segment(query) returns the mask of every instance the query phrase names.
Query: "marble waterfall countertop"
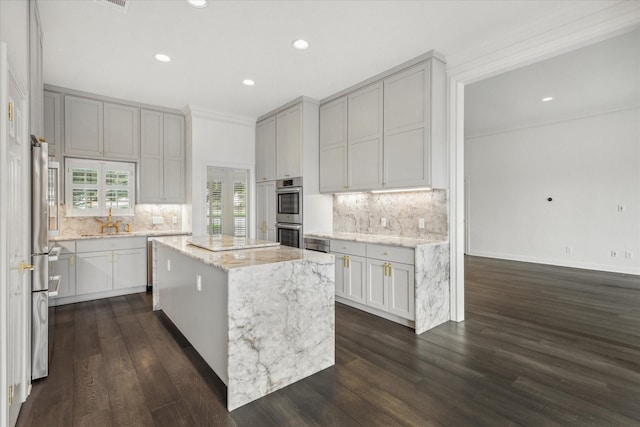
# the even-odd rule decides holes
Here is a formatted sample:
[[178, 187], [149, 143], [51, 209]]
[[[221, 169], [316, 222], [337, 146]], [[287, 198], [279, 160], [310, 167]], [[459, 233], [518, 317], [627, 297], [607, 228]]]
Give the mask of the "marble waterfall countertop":
[[448, 240], [434, 240], [385, 235], [379, 235], [343, 232], [334, 232], [330, 233], [305, 233], [305, 237], [327, 238], [329, 239], [353, 241], [365, 243], [378, 244], [414, 248], [425, 245], [448, 243]]
[[58, 241], [81, 240], [88, 239], [109, 238], [132, 237], [143, 237], [166, 236], [186, 236], [191, 234], [191, 232], [176, 231], [168, 230], [141, 230], [128, 233], [127, 232], [113, 233], [104, 233], [102, 234], [98, 233], [78, 234], [76, 235], [68, 234], [57, 236], [53, 236], [49, 237], [49, 241], [55, 242]]
[[333, 255], [285, 246], [276, 246], [247, 249], [241, 249], [221, 251], [215, 252], [188, 244], [194, 238], [186, 236], [176, 236], [174, 237], [162, 237], [153, 240], [190, 257], [227, 272], [233, 269], [291, 261], [310, 259], [319, 259], [325, 257], [333, 257]]
[[218, 236], [194, 236], [187, 240], [187, 243], [207, 250], [216, 252], [221, 251], [245, 249], [251, 249], [265, 247], [279, 246], [281, 244], [277, 242], [247, 238], [249, 237], [237, 237], [225, 235], [220, 235]]

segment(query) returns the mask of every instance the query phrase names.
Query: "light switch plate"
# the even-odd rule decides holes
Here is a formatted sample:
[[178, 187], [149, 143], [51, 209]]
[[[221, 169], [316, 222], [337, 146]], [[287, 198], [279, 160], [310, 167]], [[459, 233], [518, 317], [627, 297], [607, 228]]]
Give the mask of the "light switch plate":
[[156, 225], [163, 224], [164, 222], [164, 218], [161, 216], [153, 216], [152, 219], [152, 224]]

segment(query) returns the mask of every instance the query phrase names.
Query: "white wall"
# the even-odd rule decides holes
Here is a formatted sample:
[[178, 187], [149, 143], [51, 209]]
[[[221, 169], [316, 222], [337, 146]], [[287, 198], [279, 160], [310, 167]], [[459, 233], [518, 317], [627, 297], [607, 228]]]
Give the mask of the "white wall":
[[187, 109], [187, 144], [191, 152], [191, 172], [192, 230], [193, 236], [205, 234], [205, 197], [206, 165], [249, 169], [249, 197], [251, 201], [249, 212], [249, 235], [255, 237], [255, 119], [212, 112], [191, 105]]
[[[640, 109], [636, 108], [550, 124], [471, 138], [465, 141], [465, 174], [469, 182], [469, 254], [609, 271], [640, 274]], [[611, 249], [618, 252], [617, 258], [611, 258]], [[618, 204], [624, 205], [624, 212], [618, 213]], [[625, 252], [632, 252], [632, 259], [625, 258]], [[572, 253], [567, 253], [566, 246], [572, 247]]]

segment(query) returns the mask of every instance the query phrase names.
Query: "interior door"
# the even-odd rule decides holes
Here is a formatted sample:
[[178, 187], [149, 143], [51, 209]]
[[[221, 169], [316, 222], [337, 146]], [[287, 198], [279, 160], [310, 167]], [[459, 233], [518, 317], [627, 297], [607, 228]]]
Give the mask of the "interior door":
[[0, 42], [0, 112], [2, 116], [0, 134], [0, 145], [3, 151], [0, 155], [0, 169], [1, 173], [0, 202], [0, 245], [2, 281], [6, 278], [7, 285], [0, 296], [0, 312], [3, 316], [2, 323], [6, 325], [6, 330], [0, 331], [0, 360], [5, 363], [6, 375], [2, 375], [0, 396], [2, 400], [1, 410], [2, 414], [1, 424], [15, 425], [21, 404], [26, 398], [28, 367], [28, 299], [30, 292], [29, 281], [30, 277], [28, 263], [30, 259], [29, 246], [29, 221], [25, 221], [25, 212], [29, 212], [29, 155], [30, 151], [27, 127], [26, 102], [26, 91], [7, 67], [8, 59], [6, 44]]

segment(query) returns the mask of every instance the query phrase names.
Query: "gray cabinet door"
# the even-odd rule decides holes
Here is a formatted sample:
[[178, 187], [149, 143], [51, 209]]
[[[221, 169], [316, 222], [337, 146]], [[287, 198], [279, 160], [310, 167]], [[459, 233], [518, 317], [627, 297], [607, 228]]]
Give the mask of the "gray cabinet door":
[[431, 178], [430, 171], [431, 158], [430, 153], [430, 128], [429, 84], [430, 76], [429, 61], [398, 73], [384, 80], [384, 179], [385, 187], [429, 186]]
[[339, 192], [348, 189], [347, 168], [347, 97], [345, 96], [320, 107], [320, 192]]
[[276, 115], [276, 159], [277, 179], [283, 179], [302, 176], [302, 105], [297, 105]]
[[133, 249], [113, 251], [113, 289], [121, 289], [142, 286], [147, 284], [146, 266], [147, 262], [146, 258], [147, 252], [147, 247]]
[[163, 148], [164, 162], [164, 178], [163, 182], [164, 192], [163, 203], [184, 203], [186, 199], [185, 172], [185, 142], [184, 138], [185, 132], [185, 123], [184, 116], [164, 113], [164, 144]]
[[349, 190], [366, 190], [382, 188], [383, 180], [382, 170], [383, 164], [383, 146], [382, 142], [383, 132], [383, 87], [381, 81], [354, 92], [348, 96], [348, 150]]
[[164, 130], [163, 113], [149, 110], [141, 110], [141, 138], [140, 169], [139, 173], [140, 185], [140, 192], [139, 201], [142, 203], [157, 203], [162, 202], [163, 195], [163, 160]]
[[139, 158], [139, 133], [140, 113], [138, 108], [118, 104], [104, 103], [104, 149], [103, 156], [111, 158], [137, 161]]
[[65, 98], [65, 154], [94, 157], [103, 155], [103, 102], [90, 99], [66, 95]]
[[276, 179], [276, 118], [274, 116], [266, 119], [257, 124], [256, 129], [256, 181], [267, 181]]
[[44, 91], [43, 106], [44, 137], [49, 145], [49, 156], [54, 157], [59, 160], [61, 158], [62, 140], [62, 111], [61, 96], [59, 93]]
[[98, 252], [80, 253], [76, 254], [76, 295], [80, 295], [85, 294], [112, 290], [113, 286], [112, 274], [113, 255], [112, 251], [106, 251], [102, 252]]

